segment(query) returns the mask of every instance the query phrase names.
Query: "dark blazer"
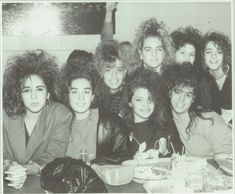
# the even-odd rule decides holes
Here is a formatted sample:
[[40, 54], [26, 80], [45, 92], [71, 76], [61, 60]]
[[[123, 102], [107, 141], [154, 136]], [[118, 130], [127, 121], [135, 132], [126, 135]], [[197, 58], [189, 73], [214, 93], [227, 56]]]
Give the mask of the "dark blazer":
[[58, 157], [63, 157], [66, 151], [69, 139], [70, 127], [71, 123], [72, 115], [68, 109], [63, 105], [59, 103], [50, 103], [45, 106], [41, 112], [37, 122], [29, 138], [28, 144], [26, 148], [26, 144], [24, 119], [23, 115], [16, 118], [10, 118], [4, 111], [3, 116], [3, 152], [4, 152], [3, 156], [4, 160], [8, 159], [11, 161], [15, 161], [21, 164], [27, 164], [31, 160], [36, 162], [40, 165], [44, 165], [49, 162]]

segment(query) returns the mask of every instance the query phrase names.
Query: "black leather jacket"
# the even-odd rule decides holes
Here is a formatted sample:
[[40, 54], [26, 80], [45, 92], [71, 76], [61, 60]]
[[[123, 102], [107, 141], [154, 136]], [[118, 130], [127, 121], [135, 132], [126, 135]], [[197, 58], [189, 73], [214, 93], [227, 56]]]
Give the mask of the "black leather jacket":
[[123, 161], [130, 158], [127, 147], [128, 141], [129, 141], [128, 136], [128, 132], [127, 130], [125, 121], [120, 117], [116, 114], [111, 112], [106, 109], [103, 108], [99, 108], [99, 115], [97, 127], [97, 136], [96, 155], [96, 159], [92, 161], [92, 163], [107, 164], [118, 164]]

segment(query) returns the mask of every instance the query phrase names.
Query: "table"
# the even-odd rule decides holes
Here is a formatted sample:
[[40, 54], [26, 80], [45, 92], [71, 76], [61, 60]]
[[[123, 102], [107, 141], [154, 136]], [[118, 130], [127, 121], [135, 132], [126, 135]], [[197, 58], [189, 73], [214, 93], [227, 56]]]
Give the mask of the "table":
[[[26, 181], [21, 189], [17, 190], [11, 187], [7, 186], [6, 182], [4, 182], [4, 188], [3, 192], [6, 193], [45, 193], [45, 192], [40, 186], [40, 177], [38, 176], [28, 176]], [[131, 183], [125, 185], [119, 186], [113, 186], [107, 185], [108, 192], [113, 193], [146, 193], [146, 192], [141, 184], [136, 183], [132, 181]]]
[[[26, 181], [21, 189], [17, 190], [11, 187], [7, 186], [6, 182], [4, 182], [4, 193], [45, 193], [45, 192], [40, 186], [40, 177], [38, 176], [28, 176]], [[132, 181], [128, 184], [119, 186], [113, 186], [107, 185], [108, 192], [113, 193], [146, 193], [145, 189], [143, 188], [142, 184], [139, 184]], [[219, 168], [219, 165], [212, 159], [208, 160], [207, 161], [214, 170], [216, 170]]]

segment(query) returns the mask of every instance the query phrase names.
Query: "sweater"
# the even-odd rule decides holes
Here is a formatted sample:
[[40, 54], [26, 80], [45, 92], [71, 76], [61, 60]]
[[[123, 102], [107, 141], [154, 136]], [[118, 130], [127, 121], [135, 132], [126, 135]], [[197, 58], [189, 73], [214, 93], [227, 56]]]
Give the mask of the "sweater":
[[175, 123], [180, 136], [180, 138], [183, 143], [185, 147], [186, 155], [200, 157], [204, 157], [209, 158], [213, 157], [218, 154], [232, 154], [232, 132], [230, 128], [226, 124], [222, 118], [215, 112], [207, 112], [203, 114], [204, 118], [209, 118], [213, 119], [212, 121], [208, 119], [204, 119], [197, 117], [191, 131], [191, 133], [189, 136], [186, 132], [186, 128], [189, 122], [189, 114], [187, 113], [181, 115], [177, 115], [173, 113], [173, 119]]
[[80, 153], [85, 152], [89, 155], [88, 156], [89, 160], [93, 160], [96, 156], [96, 143], [97, 133], [98, 113], [98, 109], [92, 109], [90, 110], [90, 114], [87, 119], [81, 120], [73, 120], [71, 127], [71, 131], [70, 138], [66, 155], [74, 158], [81, 159], [81, 157]]

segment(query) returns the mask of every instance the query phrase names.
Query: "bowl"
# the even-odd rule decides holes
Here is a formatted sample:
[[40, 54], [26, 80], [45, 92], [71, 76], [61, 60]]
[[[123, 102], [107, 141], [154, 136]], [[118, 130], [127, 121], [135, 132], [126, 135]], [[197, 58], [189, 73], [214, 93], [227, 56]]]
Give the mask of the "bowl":
[[130, 166], [114, 165], [105, 165], [101, 166], [97, 165], [94, 167], [93, 168], [105, 183], [109, 185], [116, 186], [127, 184], [131, 182], [133, 178], [134, 174], [134, 167]]

